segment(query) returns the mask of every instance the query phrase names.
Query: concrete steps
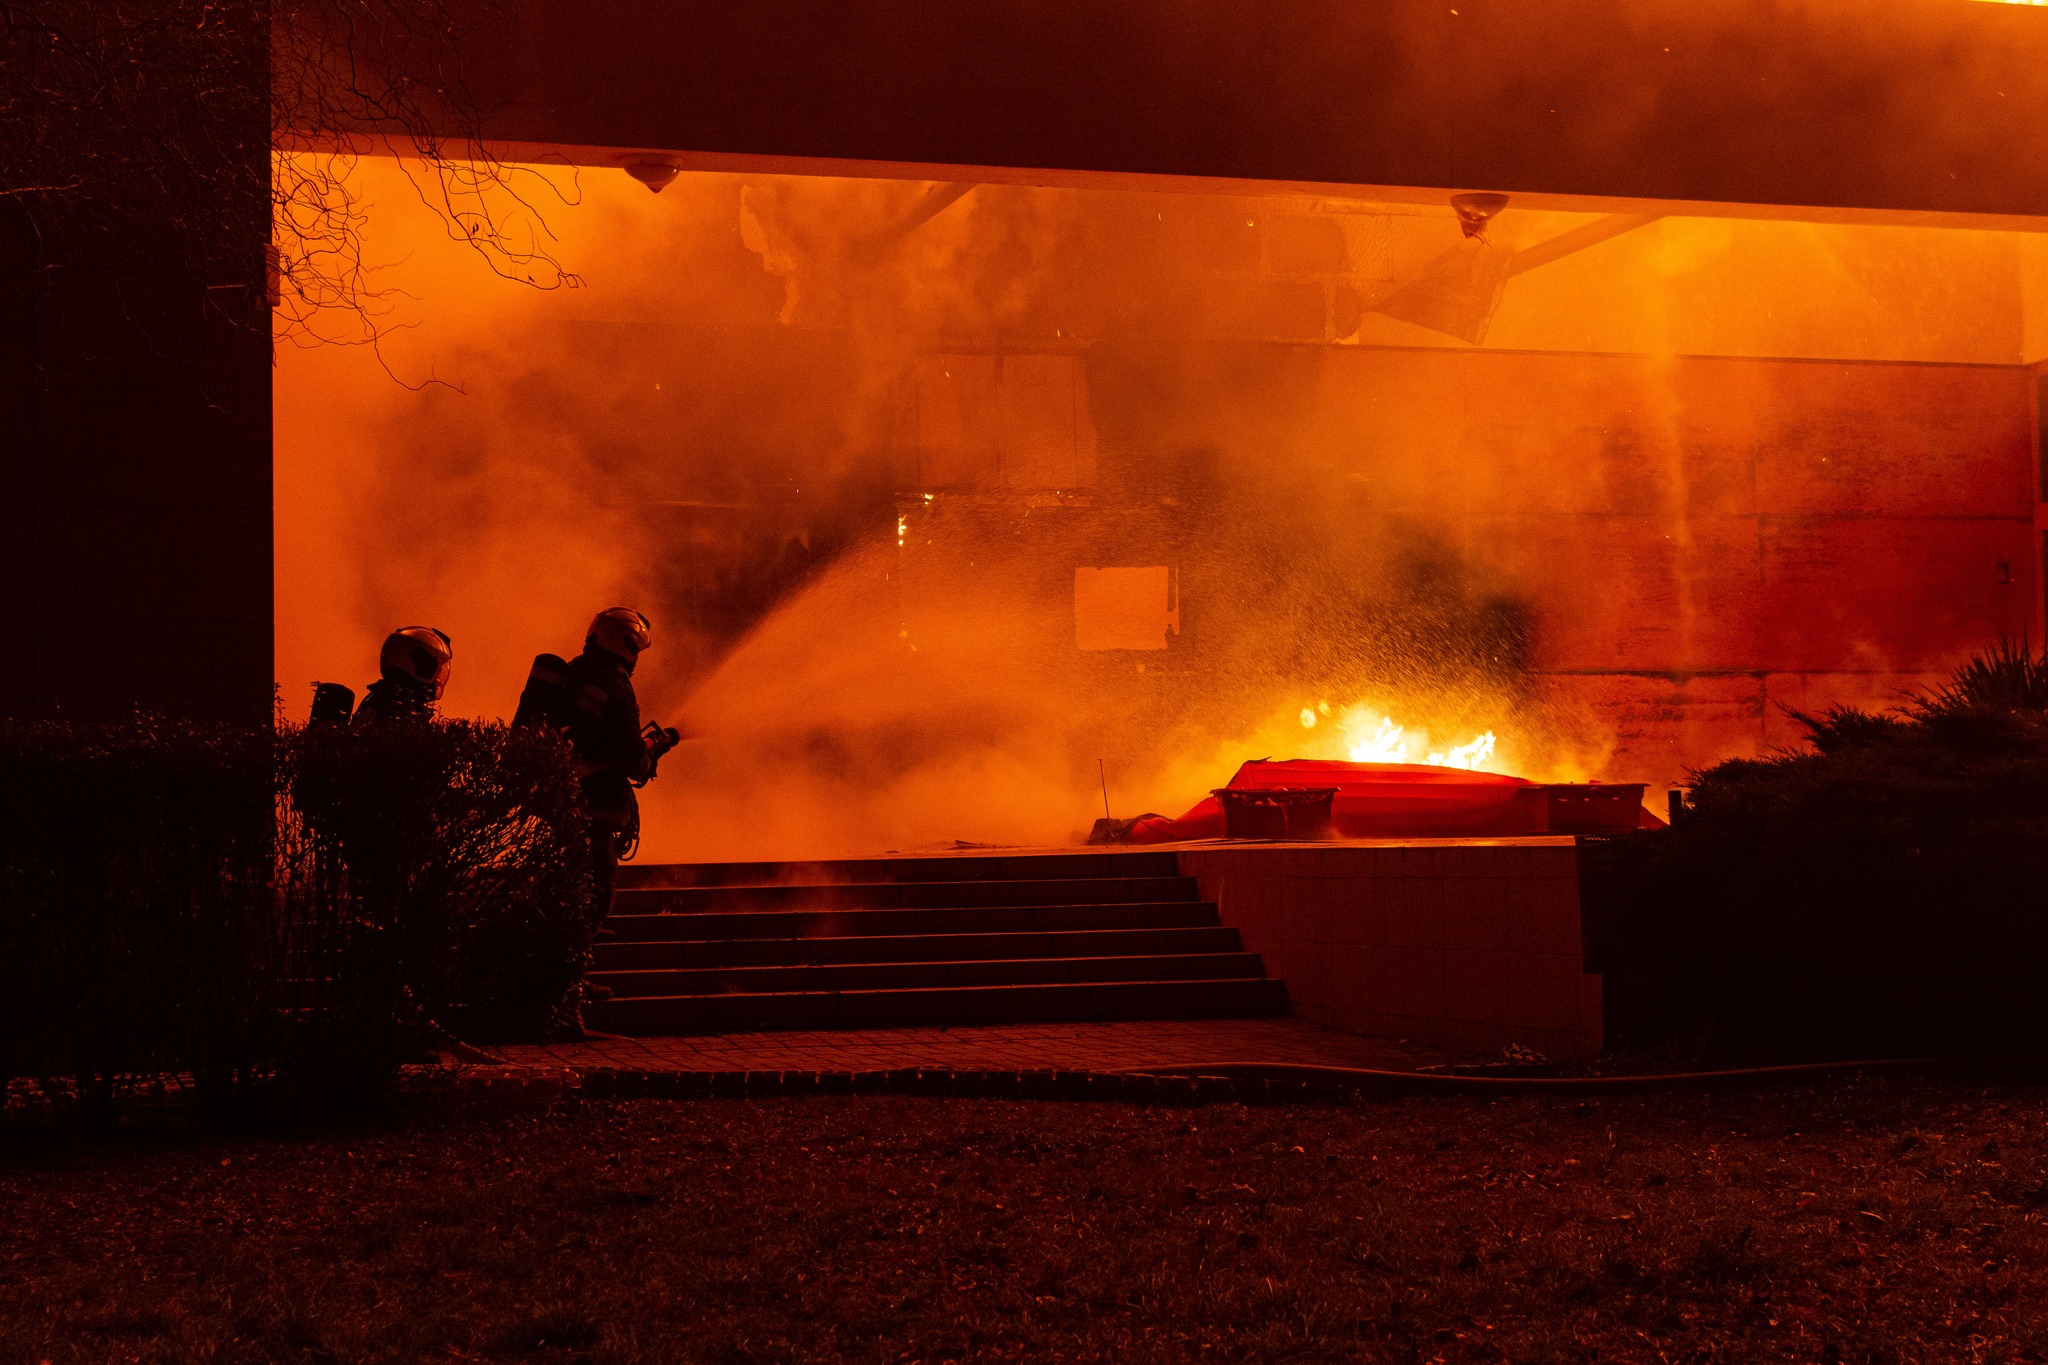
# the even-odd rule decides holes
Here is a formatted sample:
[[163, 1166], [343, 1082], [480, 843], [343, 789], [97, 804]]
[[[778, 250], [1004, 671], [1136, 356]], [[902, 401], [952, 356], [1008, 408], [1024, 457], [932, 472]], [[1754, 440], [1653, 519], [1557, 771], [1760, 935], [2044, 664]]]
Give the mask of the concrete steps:
[[1258, 978], [1261, 974], [1258, 956], [1240, 951], [1220, 953], [1113, 957], [950, 960], [593, 972], [590, 977], [618, 994], [657, 996], [745, 993], [909, 989], [1084, 982]]
[[1213, 924], [1207, 927], [1108, 929], [1035, 932], [955, 933], [797, 938], [614, 941], [596, 945], [592, 970], [596, 973], [731, 966], [740, 967], [859, 963], [926, 962], [951, 959], [1115, 958], [1136, 956], [1235, 953], [1241, 944], [1236, 930]]
[[618, 941], [775, 939], [1075, 931], [1091, 929], [1165, 929], [1219, 924], [1213, 905], [1176, 901], [1140, 903], [866, 909], [842, 905], [827, 909], [786, 909], [739, 912], [616, 913], [606, 922]]
[[873, 909], [968, 908], [1090, 904], [1097, 905], [1193, 899], [1195, 880], [1176, 875], [1144, 878], [927, 881], [902, 883], [796, 884], [623, 889], [617, 893], [614, 909], [618, 914], [664, 914], [727, 911], [768, 911], [795, 907]]
[[1173, 852], [1127, 851], [1008, 855], [934, 855], [818, 861], [629, 865], [619, 868], [617, 885], [621, 890], [724, 886], [760, 887], [786, 883], [823, 885], [904, 883], [920, 881], [1025, 880], [1179, 876], [1178, 858]]
[[1286, 1013], [1284, 987], [1277, 981], [1259, 980], [1108, 982], [858, 991], [615, 998], [585, 1007], [589, 1027], [627, 1035], [745, 1032], [793, 1029], [816, 1030], [1138, 1019], [1265, 1017]]
[[606, 941], [595, 949], [591, 979], [613, 993], [584, 1010], [589, 1027], [623, 1035], [1161, 1018], [1248, 1017], [1286, 1014], [1286, 994], [1198, 892], [1170, 852], [1094, 854], [944, 856], [785, 864], [719, 864], [634, 868], [622, 879]]

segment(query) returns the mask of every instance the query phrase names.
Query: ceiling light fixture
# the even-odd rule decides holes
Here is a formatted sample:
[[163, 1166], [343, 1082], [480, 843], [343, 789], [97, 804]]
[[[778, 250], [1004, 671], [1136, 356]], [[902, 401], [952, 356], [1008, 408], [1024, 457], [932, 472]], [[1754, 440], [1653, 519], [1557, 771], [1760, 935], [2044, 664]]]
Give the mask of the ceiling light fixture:
[[635, 158], [625, 161], [622, 168], [634, 179], [647, 186], [650, 191], [657, 194], [676, 179], [682, 170], [681, 165], [672, 159], [648, 156]]

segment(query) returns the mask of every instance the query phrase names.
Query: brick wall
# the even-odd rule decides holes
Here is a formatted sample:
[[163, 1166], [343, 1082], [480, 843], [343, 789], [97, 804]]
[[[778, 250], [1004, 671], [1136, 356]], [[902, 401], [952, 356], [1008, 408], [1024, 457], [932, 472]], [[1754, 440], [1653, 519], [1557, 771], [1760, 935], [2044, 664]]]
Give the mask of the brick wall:
[[1180, 865], [1265, 963], [1267, 972], [1284, 980], [1295, 1015], [1333, 1028], [1487, 1053], [1517, 1043], [1559, 1059], [1591, 1058], [1602, 1047], [1602, 981], [1584, 970], [1575, 848], [1569, 838], [1510, 841], [1326, 846], [1260, 845], [1181, 850]]

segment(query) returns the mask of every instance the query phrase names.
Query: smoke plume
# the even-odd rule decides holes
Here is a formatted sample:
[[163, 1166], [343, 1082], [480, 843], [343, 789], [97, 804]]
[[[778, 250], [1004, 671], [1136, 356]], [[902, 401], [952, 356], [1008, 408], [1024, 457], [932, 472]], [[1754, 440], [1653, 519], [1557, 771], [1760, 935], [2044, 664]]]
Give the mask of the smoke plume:
[[[631, 604], [655, 620], [655, 644], [636, 677], [645, 711], [690, 733], [643, 798], [650, 857], [745, 858], [1074, 839], [1108, 799], [1116, 815], [1181, 810], [1250, 757], [1347, 754], [1385, 720], [1421, 755], [1497, 735], [1493, 766], [1538, 777], [1658, 780], [1766, 742], [1768, 677], [1882, 690], [1957, 648], [1844, 617], [1830, 655], [1780, 637], [1754, 593], [1766, 536], [1774, 453], [1893, 444], [1896, 408], [1976, 401], [1921, 395], [1924, 362], [2014, 367], [2031, 340], [2019, 298], [2037, 270], [2017, 234], [1667, 218], [1509, 280], [1480, 349], [1374, 309], [1461, 240], [1449, 210], [1308, 200], [685, 174], [657, 199], [616, 171], [582, 172], [579, 203], [545, 222], [587, 288], [539, 294], [490, 276], [420, 206], [394, 162], [357, 167], [391, 304], [379, 345], [280, 352], [278, 394], [278, 674], [289, 711], [315, 678], [364, 683], [385, 630], [433, 623], [455, 637], [451, 714], [508, 716], [533, 653], [574, 653], [595, 610]], [[1160, 571], [1174, 612], [1161, 649], [1077, 649], [1076, 568]], [[1590, 218], [1508, 209], [1492, 230], [1506, 251], [1553, 239]], [[1996, 450], [1959, 469], [1958, 517], [1999, 499]], [[1842, 361], [1808, 384], [1778, 359]], [[1880, 477], [1811, 464], [1803, 480]], [[1734, 699], [1711, 714], [1694, 703], [1717, 687]]]

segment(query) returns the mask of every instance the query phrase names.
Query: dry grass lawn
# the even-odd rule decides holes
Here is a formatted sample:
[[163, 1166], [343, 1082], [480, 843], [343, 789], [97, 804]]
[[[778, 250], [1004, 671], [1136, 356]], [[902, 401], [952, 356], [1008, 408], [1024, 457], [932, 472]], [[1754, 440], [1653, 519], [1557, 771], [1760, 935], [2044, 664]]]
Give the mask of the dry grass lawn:
[[0, 1139], [0, 1362], [1239, 1360], [1542, 1361], [2031, 1361], [2048, 1359], [2048, 1089], [1875, 1081], [1593, 1101], [1408, 1100], [1352, 1107], [1186, 1108], [877, 1097], [498, 1106], [441, 1100], [343, 1132], [78, 1138], [17, 1122]]

